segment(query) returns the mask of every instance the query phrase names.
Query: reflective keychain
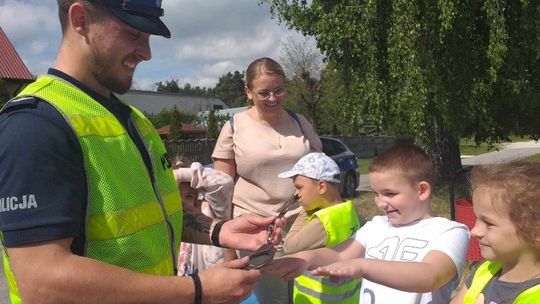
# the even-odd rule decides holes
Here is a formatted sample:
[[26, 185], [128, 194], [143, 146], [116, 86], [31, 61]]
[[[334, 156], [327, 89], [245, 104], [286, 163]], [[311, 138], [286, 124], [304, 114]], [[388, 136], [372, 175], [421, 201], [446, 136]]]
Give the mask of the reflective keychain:
[[[259, 269], [265, 266], [273, 259], [276, 252], [276, 249], [273, 244], [273, 237], [272, 237], [275, 227], [275, 219], [267, 228], [268, 238], [267, 240], [268, 242], [262, 246], [255, 252], [249, 255], [249, 262], [243, 269], [249, 270], [254, 269]], [[276, 216], [276, 219], [281, 219], [293, 204], [297, 202], [300, 197], [297, 195], [295, 195], [285, 203], [282, 207], [279, 212]]]

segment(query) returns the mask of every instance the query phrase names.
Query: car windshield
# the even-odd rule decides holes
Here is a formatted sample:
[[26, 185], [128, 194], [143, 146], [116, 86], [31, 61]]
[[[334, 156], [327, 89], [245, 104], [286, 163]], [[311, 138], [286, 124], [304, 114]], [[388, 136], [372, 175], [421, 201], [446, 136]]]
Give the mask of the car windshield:
[[345, 147], [338, 141], [324, 138], [320, 138], [323, 145], [323, 152], [329, 156], [333, 156], [342, 153], [346, 151]]

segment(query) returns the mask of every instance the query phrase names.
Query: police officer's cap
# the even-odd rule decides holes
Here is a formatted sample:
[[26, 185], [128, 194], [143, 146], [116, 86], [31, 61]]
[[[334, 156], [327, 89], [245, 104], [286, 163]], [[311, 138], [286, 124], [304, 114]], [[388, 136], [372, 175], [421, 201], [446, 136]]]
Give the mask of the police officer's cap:
[[170, 31], [160, 18], [164, 15], [164, 11], [161, 7], [161, 0], [95, 0], [91, 2], [98, 3], [106, 7], [118, 18], [130, 26], [140, 31], [150, 34], [163, 36], [167, 38], [171, 37]]

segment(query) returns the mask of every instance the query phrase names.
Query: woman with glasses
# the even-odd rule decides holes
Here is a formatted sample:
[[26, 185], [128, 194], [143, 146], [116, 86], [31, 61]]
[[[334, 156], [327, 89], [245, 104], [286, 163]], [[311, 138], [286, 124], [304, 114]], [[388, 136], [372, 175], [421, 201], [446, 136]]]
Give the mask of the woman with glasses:
[[[236, 180], [233, 199], [233, 216], [237, 217], [246, 214], [254, 214], [262, 216], [274, 215], [294, 193], [295, 189], [290, 180], [278, 179], [278, 174], [291, 168], [301, 157], [310, 152], [322, 152], [322, 144], [312, 126], [304, 116], [285, 110], [283, 106], [286, 94], [286, 78], [282, 68], [275, 60], [264, 57], [255, 60], [247, 68], [245, 78], [245, 91], [251, 105], [247, 110], [236, 114], [223, 127], [212, 155], [215, 168], [231, 175]], [[266, 276], [260, 281], [254, 291], [259, 303], [290, 303], [287, 283], [275, 277]], [[297, 204], [285, 215], [291, 224], [300, 209]], [[275, 256], [283, 255], [281, 245]], [[239, 252], [240, 256], [247, 256], [250, 252]]]

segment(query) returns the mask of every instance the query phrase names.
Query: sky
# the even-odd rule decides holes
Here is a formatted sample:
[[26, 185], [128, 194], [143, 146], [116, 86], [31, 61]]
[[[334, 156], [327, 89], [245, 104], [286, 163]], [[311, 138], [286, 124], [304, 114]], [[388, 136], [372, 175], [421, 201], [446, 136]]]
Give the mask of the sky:
[[[268, 5], [258, 5], [259, 0], [163, 0], [161, 4], [166, 13], [162, 19], [169, 28], [172, 35], [171, 39], [151, 35], [152, 60], [139, 63], [134, 76], [133, 89], [155, 90], [155, 82], [177, 79], [181, 87], [187, 82], [193, 86], [213, 88], [220, 77], [228, 72], [244, 71], [252, 60], [265, 56], [280, 60], [282, 49], [287, 40], [302, 41], [306, 39], [298, 33], [291, 30], [271, 17]], [[33, 75], [44, 74], [54, 63], [61, 39], [61, 32], [57, 14], [57, 5], [55, 0], [0, 0], [0, 25]]]

